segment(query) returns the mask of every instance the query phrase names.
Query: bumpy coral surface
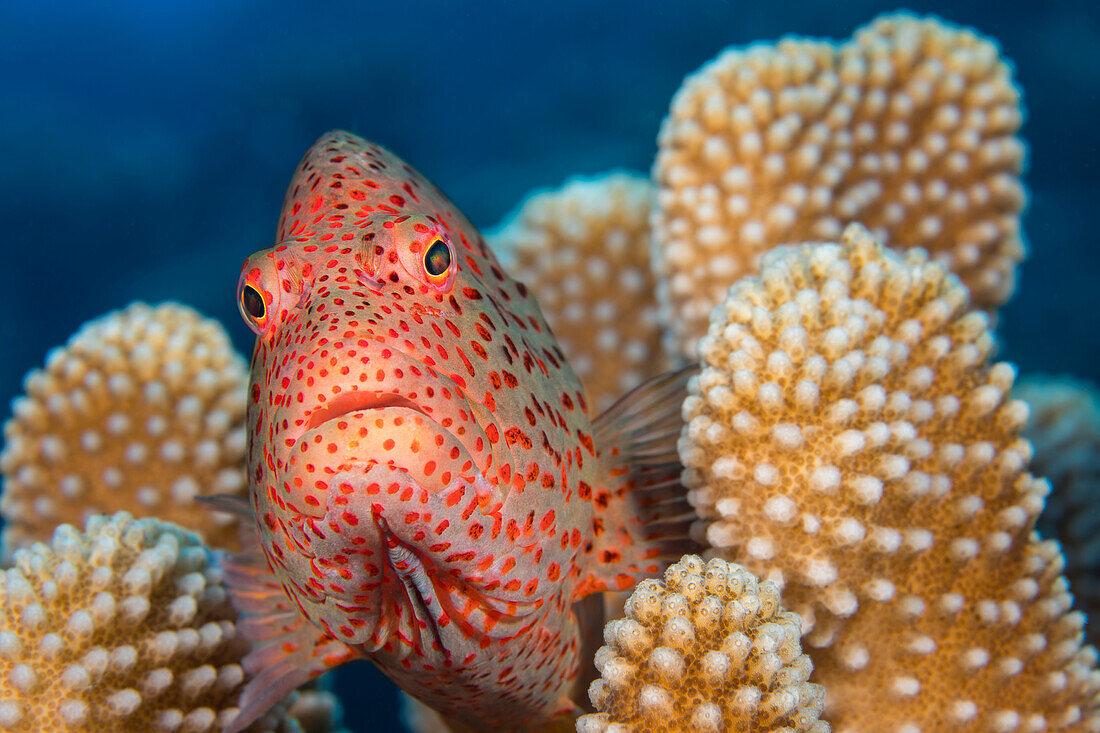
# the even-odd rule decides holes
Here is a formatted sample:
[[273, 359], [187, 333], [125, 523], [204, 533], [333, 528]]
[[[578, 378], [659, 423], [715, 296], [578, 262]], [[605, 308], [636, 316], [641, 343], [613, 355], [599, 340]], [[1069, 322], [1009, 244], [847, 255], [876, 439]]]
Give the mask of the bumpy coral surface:
[[581, 733], [691, 731], [772, 731], [825, 733], [830, 727], [819, 719], [825, 693], [820, 686], [807, 682], [813, 665], [801, 649], [799, 618], [781, 608], [778, 588], [771, 582], [760, 583], [744, 568], [716, 558], [704, 563], [698, 556], [688, 555], [666, 571], [664, 580], [642, 580], [627, 602], [626, 617], [609, 622], [604, 631], [606, 646], [599, 648], [594, 661], [602, 676], [590, 686], [590, 696], [599, 713], [581, 716], [576, 729]]
[[288, 696], [283, 705], [287, 711], [287, 716], [297, 722], [303, 733], [351, 733], [348, 729], [342, 727], [343, 719], [343, 707], [334, 693], [320, 685], [315, 684], [301, 688]]
[[676, 349], [688, 356], [706, 329], [707, 315], [734, 279], [757, 272], [760, 256], [775, 245], [838, 237], [846, 223], [861, 222], [892, 246], [922, 246], [962, 278], [978, 307], [993, 308], [1004, 302], [1013, 291], [1015, 266], [1023, 254], [1018, 218], [1026, 197], [1018, 180], [1025, 148], [1016, 135], [1022, 120], [1019, 92], [993, 41], [941, 22], [901, 14], [881, 17], [842, 45], [797, 39], [728, 50], [686, 79], [661, 130], [654, 175], [660, 189], [654, 223], [662, 315]]
[[87, 323], [62, 347], [50, 352], [44, 368], [31, 371], [25, 379], [26, 395], [13, 402], [14, 416], [4, 425], [4, 447], [0, 459], [4, 480], [0, 510], [4, 517], [3, 542], [6, 552], [49, 537], [58, 523], [82, 524], [89, 515], [125, 510], [139, 516], [160, 516], [199, 532], [211, 546], [237, 548], [235, 517], [211, 512], [195, 501], [196, 494], [243, 493], [245, 488], [243, 428], [248, 367], [234, 351], [222, 326], [185, 306], [169, 303], [154, 307], [137, 303]]
[[1031, 531], [1048, 486], [1025, 472], [1032, 448], [1019, 436], [1028, 416], [1025, 404], [1009, 398], [1015, 373], [1009, 365], [988, 363], [994, 344], [984, 313], [967, 311], [967, 289], [917, 249], [900, 258], [884, 250], [864, 229], [853, 225], [840, 244], [804, 245], [765, 256], [761, 277], [740, 280], [712, 315], [710, 329], [700, 345], [703, 367], [684, 406], [686, 425], [680, 444], [691, 501], [704, 519], [699, 528], [717, 552], [782, 585], [785, 605], [802, 614], [817, 677], [829, 696], [827, 719], [840, 731], [1041, 730], [1100, 730], [1095, 652], [1081, 646], [1082, 614], [1073, 611], [1056, 545], [1038, 541]]
[[1100, 494], [1100, 394], [1094, 385], [1066, 378], [1028, 377], [1017, 384], [1012, 394], [1028, 403], [1031, 412], [1025, 435], [1035, 447], [1031, 470], [1049, 480], [1053, 488], [1037, 524], [1041, 535], [1059, 541], [1066, 557], [1066, 574], [1079, 606], [1091, 620], [1086, 629], [1086, 638], [1094, 646], [1100, 643]]
[[[197, 537], [170, 524], [151, 519], [135, 520], [124, 512], [113, 517], [91, 517], [84, 534], [67, 524], [58, 528], [49, 546], [41, 543], [15, 553], [13, 567], [3, 573], [0, 600], [0, 730], [20, 732], [217, 731], [236, 715], [236, 702], [243, 676], [239, 661], [249, 648], [238, 632], [217, 565]], [[279, 708], [251, 730], [300, 731], [299, 725]]]
[[650, 270], [649, 216], [652, 208], [653, 185], [645, 178], [625, 173], [613, 173], [597, 178], [572, 180], [558, 190], [537, 193], [528, 198], [501, 229], [488, 238], [493, 248], [511, 256], [513, 276], [525, 283], [537, 299], [562, 348], [583, 383], [588, 401], [598, 413], [646, 378], [660, 373], [664, 364], [657, 321], [654, 277]]

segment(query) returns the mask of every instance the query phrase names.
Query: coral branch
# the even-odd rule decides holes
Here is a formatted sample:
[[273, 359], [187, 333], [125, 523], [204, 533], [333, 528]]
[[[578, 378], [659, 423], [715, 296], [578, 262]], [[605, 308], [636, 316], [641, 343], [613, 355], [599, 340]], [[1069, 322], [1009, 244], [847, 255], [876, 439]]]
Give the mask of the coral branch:
[[[239, 662], [249, 649], [238, 631], [217, 564], [195, 536], [171, 524], [152, 519], [136, 520], [124, 512], [114, 517], [91, 517], [83, 534], [68, 524], [59, 527], [49, 545], [39, 543], [15, 553], [13, 567], [5, 571], [0, 586], [0, 728], [13, 733], [103, 733], [162, 730], [219, 731], [236, 715], [236, 703], [244, 675]], [[303, 730], [281, 705], [249, 730], [288, 733]]]
[[1094, 385], [1068, 378], [1036, 377], [1023, 378], [1016, 386], [1012, 395], [1028, 403], [1031, 413], [1024, 435], [1034, 446], [1035, 454], [1031, 464], [1031, 470], [1051, 481], [1052, 490], [1038, 522], [1040, 535], [1060, 542], [1066, 558], [1066, 574], [1079, 607], [1092, 621], [1086, 628], [1086, 637], [1093, 646], [1100, 642], [1100, 626], [1095, 622], [1100, 613], [1100, 453], [1100, 395]]
[[535, 295], [562, 348], [583, 383], [589, 403], [597, 414], [631, 389], [666, 368], [657, 321], [654, 277], [650, 270], [649, 216], [651, 211], [653, 188], [647, 179], [632, 174], [614, 173], [595, 178], [570, 180], [560, 189], [532, 194], [489, 239], [494, 248], [512, 257], [515, 277], [525, 283]]
[[920, 246], [950, 268], [970, 289], [976, 306], [991, 310], [1004, 302], [1014, 289], [1014, 268], [1024, 253], [1018, 217], [1026, 199], [1019, 180], [1025, 146], [1015, 135], [1023, 120], [1019, 92], [993, 41], [935, 20], [900, 14], [881, 17], [842, 44], [797, 39], [728, 50], [686, 79], [660, 132], [654, 177], [660, 188], [654, 227], [658, 295], [671, 346], [687, 356], [706, 328], [707, 315], [734, 279], [757, 272], [760, 257], [775, 245], [838, 237], [846, 224], [860, 221], [891, 246]]
[[626, 617], [606, 624], [604, 635], [606, 645], [598, 650], [595, 663], [602, 676], [591, 685], [590, 696], [599, 713], [580, 717], [578, 733], [624, 733], [628, 731], [767, 731], [826, 733], [830, 727], [819, 719], [825, 693], [820, 686], [807, 682], [813, 666], [801, 650], [799, 617], [781, 609], [778, 588], [771, 582], [760, 583], [746, 569], [716, 558], [706, 563], [691, 554], [666, 570], [664, 581], [646, 580], [639, 584], [627, 602]]
[[82, 524], [89, 515], [126, 510], [138, 516], [159, 516], [198, 532], [211, 546], [238, 549], [235, 517], [211, 512], [193, 499], [198, 494], [234, 493], [243, 496], [246, 488], [243, 429], [248, 366], [232, 347], [222, 326], [185, 306], [169, 302], [155, 307], [136, 303], [85, 324], [65, 345], [51, 352], [44, 368], [31, 371], [25, 379], [26, 396], [14, 401], [14, 416], [4, 425], [4, 446], [0, 461], [4, 482], [0, 511], [4, 516], [3, 543], [6, 552], [49, 538], [58, 523]]
[[1031, 530], [1049, 487], [1025, 472], [1032, 448], [1021, 436], [1028, 408], [1010, 397], [1014, 373], [1007, 364], [989, 364], [994, 344], [984, 313], [967, 311], [967, 289], [919, 250], [909, 250], [903, 260], [882, 248], [865, 230], [853, 225], [840, 244], [804, 245], [766, 255], [760, 277], [740, 280], [713, 314], [699, 352], [705, 365], [683, 407], [687, 422], [680, 444], [691, 501], [703, 518], [698, 528], [718, 553], [783, 586], [784, 603], [802, 615], [818, 680], [827, 689], [829, 719], [837, 730], [945, 730], [1095, 730], [1100, 729], [1100, 678], [1093, 649], [1081, 646], [1083, 619], [1071, 606], [1057, 545], [1039, 541]]

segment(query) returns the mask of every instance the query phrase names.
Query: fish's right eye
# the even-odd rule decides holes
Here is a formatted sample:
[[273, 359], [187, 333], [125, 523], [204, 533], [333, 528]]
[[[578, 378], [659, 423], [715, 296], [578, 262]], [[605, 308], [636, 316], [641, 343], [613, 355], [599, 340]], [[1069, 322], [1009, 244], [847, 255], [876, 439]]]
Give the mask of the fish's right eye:
[[245, 324], [258, 336], [263, 336], [269, 325], [268, 315], [271, 307], [275, 306], [273, 297], [265, 294], [265, 289], [242, 276], [242, 281], [239, 285], [238, 292], [238, 307]]
[[246, 325], [260, 338], [273, 338], [283, 322], [299, 303], [303, 293], [302, 267], [283, 244], [272, 249], [259, 252], [245, 260], [237, 285], [237, 303], [240, 314]]
[[240, 305], [242, 313], [245, 317], [257, 321], [262, 321], [266, 313], [266, 306], [262, 296], [251, 284], [246, 284], [242, 289], [240, 300]]

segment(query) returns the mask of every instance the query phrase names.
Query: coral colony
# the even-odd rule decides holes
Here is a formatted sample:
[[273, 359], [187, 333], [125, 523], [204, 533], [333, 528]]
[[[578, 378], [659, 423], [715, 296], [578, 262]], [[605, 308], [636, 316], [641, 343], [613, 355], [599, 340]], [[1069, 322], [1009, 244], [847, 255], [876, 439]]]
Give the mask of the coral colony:
[[[1092, 386], [1037, 378], [1014, 390], [1014, 369], [995, 361], [990, 319], [1013, 292], [1015, 265], [1022, 259], [1020, 94], [993, 41], [939, 21], [900, 14], [880, 18], [841, 44], [796, 40], [727, 51], [686, 79], [662, 128], [652, 181], [616, 173], [531, 196], [489, 239], [528, 284], [587, 389], [593, 413], [668, 365], [699, 364], [684, 401], [677, 448], [698, 551], [639, 584], [609, 623], [574, 702], [588, 711], [557, 730], [600, 731], [1100, 731], [1100, 675], [1074, 590], [1090, 612], [1097, 599], [1090, 507], [1098, 484], [1098, 409]], [[195, 507], [196, 494], [245, 494], [245, 367], [219, 326], [182, 305], [134, 305], [88, 324], [29, 376], [3, 433], [5, 579], [0, 585], [0, 729], [8, 731], [218, 731], [232, 724], [248, 681], [249, 623], [231, 605], [222, 568], [208, 548], [238, 549], [237, 518]], [[334, 732], [342, 722], [332, 693], [309, 686], [284, 697], [248, 730]], [[409, 697], [407, 718], [417, 731], [467, 730]]]

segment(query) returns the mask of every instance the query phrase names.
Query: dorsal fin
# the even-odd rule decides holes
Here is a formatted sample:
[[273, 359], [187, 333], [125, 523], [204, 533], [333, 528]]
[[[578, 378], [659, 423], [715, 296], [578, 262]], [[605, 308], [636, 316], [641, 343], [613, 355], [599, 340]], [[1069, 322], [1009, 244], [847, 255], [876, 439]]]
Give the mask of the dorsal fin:
[[680, 481], [682, 469], [676, 446], [682, 428], [681, 407], [689, 379], [699, 371], [696, 365], [659, 375], [644, 382], [615, 403], [594, 421], [594, 440], [610, 473], [605, 485], [595, 490], [593, 498], [595, 506], [591, 575], [580, 584], [578, 598], [596, 590], [629, 588], [636, 580], [661, 572], [668, 563], [699, 548], [689, 537], [689, 527], [696, 517], [687, 501], [687, 493]]

